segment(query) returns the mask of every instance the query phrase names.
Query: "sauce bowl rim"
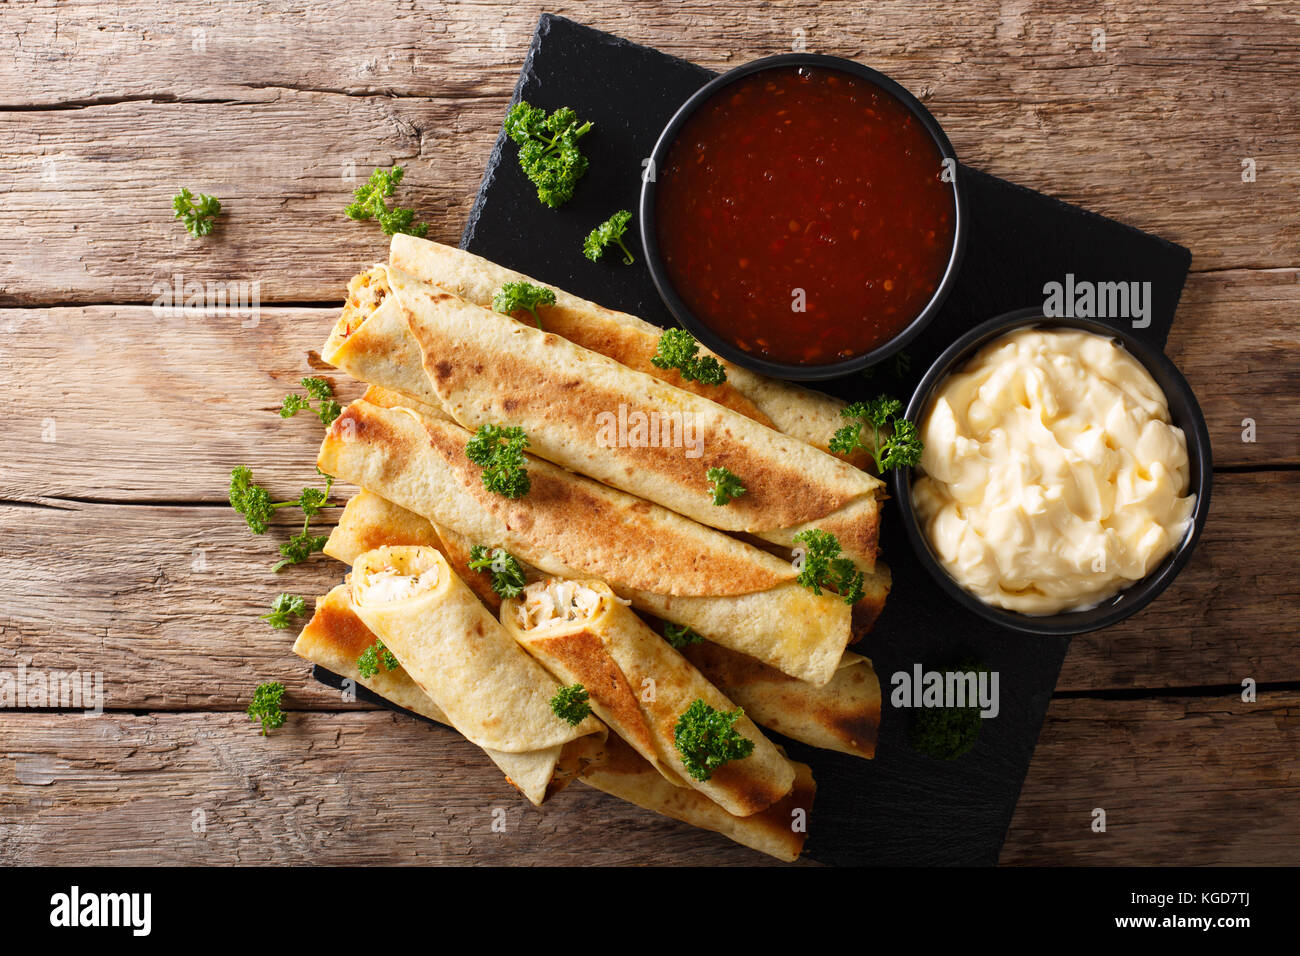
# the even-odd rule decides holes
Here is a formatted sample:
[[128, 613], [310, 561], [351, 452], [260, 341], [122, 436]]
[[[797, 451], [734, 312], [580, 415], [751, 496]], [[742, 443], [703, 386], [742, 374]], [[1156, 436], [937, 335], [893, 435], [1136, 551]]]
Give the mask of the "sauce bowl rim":
[[[958, 276], [969, 228], [961, 166], [946, 133], [918, 98], [887, 75], [850, 59], [823, 54], [787, 53], [756, 59], [717, 76], [694, 93], [678, 108], [658, 137], [643, 175], [638, 211], [643, 251], [653, 283], [662, 301], [678, 323], [713, 353], [736, 365], [773, 378], [807, 381], [826, 380], [850, 374], [879, 363], [902, 349], [926, 327], [942, 307]], [[833, 363], [821, 365], [802, 365], [779, 362], [752, 355], [716, 333], [690, 310], [673, 286], [663, 262], [658, 240], [655, 210], [658, 173], [681, 128], [702, 104], [723, 88], [754, 73], [793, 66], [813, 66], [848, 73], [873, 84], [896, 98], [927, 130], [944, 160], [952, 159], [954, 224], [953, 239], [948, 261], [941, 278], [925, 307], [899, 333], [867, 352]]]
[[1021, 633], [1043, 636], [1068, 636], [1102, 629], [1136, 614], [1163, 592], [1187, 564], [1207, 522], [1213, 482], [1212, 450], [1205, 419], [1191, 387], [1173, 362], [1160, 350], [1138, 339], [1130, 330], [1093, 319], [1044, 316], [1041, 306], [1011, 311], [973, 327], [947, 347], [930, 366], [910, 398], [904, 415], [918, 425], [942, 382], [984, 346], [1009, 333], [1027, 327], [1076, 329], [1115, 339], [1147, 370], [1165, 395], [1172, 423], [1185, 433], [1189, 463], [1189, 492], [1197, 496], [1188, 531], [1152, 572], [1094, 607], [1033, 616], [989, 605], [960, 585], [939, 561], [916, 514], [911, 495], [914, 468], [896, 469], [890, 483], [910, 543], [920, 563], [948, 596], [982, 618]]

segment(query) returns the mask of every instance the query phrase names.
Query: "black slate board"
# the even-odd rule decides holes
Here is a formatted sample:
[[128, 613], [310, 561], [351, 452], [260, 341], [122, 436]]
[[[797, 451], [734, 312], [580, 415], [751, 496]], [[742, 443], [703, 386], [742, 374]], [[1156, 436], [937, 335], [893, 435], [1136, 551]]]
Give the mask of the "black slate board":
[[[891, 505], [885, 512], [882, 548], [895, 582], [880, 623], [856, 649], [873, 659], [885, 697], [878, 756], [870, 762], [786, 742], [791, 755], [812, 764], [819, 788], [806, 853], [816, 860], [834, 864], [993, 864], [998, 856], [1069, 641], [1015, 635], [972, 616], [942, 594], [915, 560]], [[714, 75], [705, 69], [558, 17], [542, 15], [514, 96], [549, 109], [568, 105], [595, 127], [582, 144], [592, 164], [571, 202], [558, 211], [541, 206], [515, 160], [515, 146], [500, 135], [460, 245], [470, 251], [604, 305], [665, 325], [672, 324], [642, 263], [626, 268], [615, 255], [593, 264], [579, 254], [585, 233], [619, 208], [637, 209], [642, 159], [648, 157], [661, 129], [679, 105]], [[1075, 279], [1151, 281], [1155, 297], [1151, 326], [1139, 334], [1158, 347], [1164, 345], [1190, 261], [1189, 251], [1177, 245], [963, 166], [971, 226], [963, 269], [944, 309], [925, 334], [909, 347], [910, 370], [888, 361], [867, 380], [858, 375], [818, 386], [850, 400], [888, 391], [905, 399], [935, 356], [965, 329], [1009, 310], [1042, 304], [1044, 282]], [[930, 670], [954, 665], [967, 656], [975, 656], [1000, 674], [1001, 713], [984, 722], [976, 748], [955, 762], [943, 762], [919, 755], [906, 742], [912, 714], [889, 706], [890, 675], [919, 663]], [[887, 60], [867, 64], [888, 73]]]

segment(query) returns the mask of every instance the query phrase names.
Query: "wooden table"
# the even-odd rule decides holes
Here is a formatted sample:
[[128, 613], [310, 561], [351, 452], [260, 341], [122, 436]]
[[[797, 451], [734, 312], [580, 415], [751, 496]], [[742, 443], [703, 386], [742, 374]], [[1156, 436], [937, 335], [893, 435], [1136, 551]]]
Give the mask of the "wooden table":
[[[457, 240], [540, 10], [534, 2], [249, 1], [199, 7], [146, 0], [0, 4], [0, 392], [6, 417], [0, 471], [0, 669], [102, 673], [106, 713], [0, 709], [0, 860], [6, 863], [293, 862], [758, 862], [755, 854], [577, 787], [540, 813], [516, 800], [472, 746], [405, 719], [342, 701], [289, 652], [294, 631], [274, 631], [257, 619], [278, 591], [323, 594], [341, 569], [324, 558], [276, 577], [273, 536], [254, 538], [224, 502], [229, 470], [241, 462], [287, 498], [310, 479], [321, 426], [308, 416], [282, 422], [274, 409], [301, 376], [324, 368], [317, 351], [354, 270], [386, 255], [379, 230], [341, 217], [354, 181], [375, 166], [406, 165], [403, 203], [415, 206], [440, 241]], [[678, 3], [567, 4], [549, 9], [719, 70], [793, 44], [882, 66], [926, 100], [967, 163], [1188, 245], [1195, 256], [1169, 349], [1199, 394], [1214, 442], [1217, 470], [1211, 521], [1193, 562], [1162, 600], [1124, 625], [1074, 640], [1001, 860], [1005, 863], [1300, 863], [1300, 656], [1295, 649], [1300, 588], [1300, 166], [1300, 24], [1293, 6], [1218, 1], [1079, 4], [1062, 0], [948, 3]], [[156, 315], [152, 304], [177, 275], [184, 282], [259, 281], [260, 320]], [[182, 186], [220, 196], [226, 209], [213, 238], [193, 241], [171, 217], [170, 198]], [[253, 687], [271, 678], [285, 683], [292, 712], [284, 728], [263, 739], [242, 713]], [[1107, 810], [1107, 833], [1090, 829], [1096, 807]], [[495, 807], [506, 810], [506, 832], [491, 827]], [[1257, 700], [1241, 700], [1245, 679], [1257, 682]]]

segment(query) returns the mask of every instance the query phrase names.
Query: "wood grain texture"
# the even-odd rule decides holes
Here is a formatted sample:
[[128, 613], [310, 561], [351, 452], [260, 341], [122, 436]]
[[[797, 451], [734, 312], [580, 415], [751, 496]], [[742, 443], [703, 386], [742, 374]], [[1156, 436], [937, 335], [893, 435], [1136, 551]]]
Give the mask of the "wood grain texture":
[[[722, 840], [575, 785], [538, 811], [524, 804], [472, 746], [447, 731], [386, 713], [290, 713], [285, 727], [264, 739], [242, 715], [202, 713], [82, 716], [0, 712], [0, 736], [8, 743], [0, 764], [0, 856], [13, 865], [97, 863], [349, 863], [761, 864], [768, 860]], [[1135, 701], [1055, 700], [1001, 859], [1003, 863], [1136, 864], [1300, 863], [1300, 821], [1292, 811], [1300, 778], [1300, 694], [1264, 694], [1255, 705], [1232, 699], [1175, 698]], [[1107, 833], [1090, 830], [1094, 807], [1107, 810]], [[504, 810], [505, 833], [492, 832], [493, 810]], [[200, 811], [207, 832], [194, 832]]]
[[[478, 749], [451, 731], [385, 712], [342, 714], [291, 713], [283, 727], [264, 739], [244, 715], [199, 713], [90, 717], [0, 713], [0, 736], [7, 744], [0, 762], [0, 856], [8, 865], [105, 864], [450, 864], [467, 865], [766, 864], [771, 860], [716, 836], [642, 810], [584, 786], [573, 785], [538, 810], [526, 803]], [[492, 829], [497, 818], [504, 819], [504, 832]]]
[[[293, 304], [340, 302], [347, 277], [387, 252], [378, 228], [341, 217], [352, 189], [374, 166], [407, 165], [400, 203], [415, 207], [443, 242], [459, 237], [538, 15], [545, 8], [718, 70], [790, 48], [798, 30], [812, 51], [846, 55], [888, 71], [925, 100], [970, 165], [1165, 236], [1193, 249], [1193, 266], [1168, 350], [1202, 400], [1219, 468], [1300, 465], [1300, 166], [1299, 18], [1287, 7], [1222, 0], [1073, 3], [1062, 0], [920, 0], [903, 5], [836, 2], [443, 3], [245, 0], [180, 8], [153, 0], [0, 4], [0, 399], [7, 413], [5, 455], [0, 456], [0, 666], [102, 672], [109, 715], [0, 712], [0, 859], [14, 863], [764, 863], [762, 856], [576, 786], [541, 813], [522, 804], [474, 748], [448, 733], [341, 700], [288, 651], [294, 635], [257, 620], [280, 589], [313, 597], [337, 581], [343, 568], [323, 558], [277, 577], [268, 570], [288, 523], [257, 539], [223, 504], [230, 467], [242, 463], [285, 498], [310, 481], [321, 426], [307, 414], [285, 423], [273, 411], [302, 375], [324, 372], [348, 399], [360, 389], [324, 368], [316, 353], [335, 312]], [[1251, 704], [1223, 696], [1055, 699], [1001, 861], [1005, 863], [1300, 863], [1296, 784], [1300, 694], [1278, 690]], [[1210, 523], [1193, 563], [1159, 601], [1125, 625], [1074, 639], [1058, 690], [1072, 693], [1295, 682], [1300, 472], [1218, 473]], [[259, 320], [155, 312], [147, 306], [175, 276], [202, 283], [259, 282]], [[227, 209], [212, 239], [192, 241], [172, 218], [170, 196], [182, 186], [219, 195]], [[283, 730], [263, 740], [240, 712], [258, 681], [283, 680], [293, 714]], [[1107, 809], [1109, 832], [1090, 831], [1092, 808]], [[491, 832], [493, 808], [506, 809], [507, 832]], [[1245, 158], [1255, 159], [1257, 182], [1241, 181]], [[206, 811], [207, 833], [193, 832], [195, 809]], [[1255, 421], [1255, 443], [1242, 442], [1245, 418]]]
[[[295, 488], [309, 477], [321, 431], [315, 419], [305, 413], [286, 423], [273, 412], [303, 375], [324, 373], [347, 399], [360, 392], [355, 383], [325, 366], [316, 352], [337, 315], [336, 310], [261, 308], [256, 326], [237, 316], [156, 313], [146, 306], [0, 310], [0, 397], [5, 403], [10, 454], [0, 458], [0, 500], [66, 497], [121, 501], [223, 501], [230, 468], [243, 462], [275, 488]], [[1195, 389], [1209, 425], [1216, 466], [1300, 464], [1300, 271], [1282, 270], [1192, 275], [1168, 349]], [[1256, 442], [1242, 442], [1244, 419], [1256, 422]]]
[[[258, 619], [279, 590], [315, 598], [340, 581], [345, 567], [322, 556], [277, 575], [270, 572], [276, 544], [295, 530], [287, 519], [263, 537], [254, 537], [228, 507], [128, 506], [58, 501], [57, 506], [0, 505], [0, 576], [9, 584], [0, 629], [0, 666], [102, 672], [107, 706], [112, 709], [240, 709], [260, 680], [279, 679], [307, 706], [324, 709], [344, 707], [335, 692], [311, 682], [306, 665], [288, 652], [297, 630], [276, 631]], [[1293, 624], [1300, 601], [1300, 584], [1294, 574], [1300, 555], [1294, 529], [1300, 525], [1300, 473], [1220, 475], [1209, 526], [1192, 562], [1166, 594], [1136, 617], [1105, 631], [1075, 638], [1058, 687], [1063, 691], [1238, 685], [1247, 676], [1261, 683], [1300, 681]]]
[[[1247, 865], [1300, 863], [1300, 816], [1295, 809], [1300, 798], [1300, 693], [1264, 691], [1255, 703], [1244, 703], [1237, 694], [1216, 698], [1166, 697], [1133, 701], [1054, 699], [999, 862], [1005, 864], [1096, 865]], [[1106, 833], [1091, 831], [1095, 807], [1106, 810]]]
[[[17, 54], [0, 67], [0, 244], [0, 305], [148, 301], [151, 283], [179, 271], [192, 278], [261, 278], [263, 302], [331, 301], [353, 258], [373, 256], [378, 233], [340, 217], [352, 185], [342, 172], [401, 162], [409, 167], [403, 201], [417, 208], [443, 241], [458, 237], [541, 4], [472, 3], [401, 6], [318, 0], [288, 10], [264, 0], [180, 16], [159, 0], [135, 0], [108, 14], [93, 2], [28, 7], [0, 23]], [[809, 3], [727, 8], [695, 0], [686, 3], [580, 4], [566, 11], [581, 20], [717, 69], [790, 48], [799, 29], [810, 50], [846, 55], [883, 67], [922, 97], [947, 128], [962, 159], [974, 166], [1173, 239], [1193, 249], [1195, 269], [1293, 267], [1300, 263], [1300, 170], [1289, 159], [1300, 151], [1300, 88], [1284, 79], [1300, 67], [1300, 23], [1283, 12], [1226, 1], [1097, 5], [1085, 11], [1063, 0], [1039, 3], [910, 4], [904, 17], [888, 5]], [[214, 241], [192, 242], [171, 219], [169, 197], [183, 184], [221, 196], [227, 209]], [[1256, 182], [1242, 183], [1242, 159], [1256, 160]], [[1093, 52], [1093, 29], [1106, 30], [1106, 51]]]

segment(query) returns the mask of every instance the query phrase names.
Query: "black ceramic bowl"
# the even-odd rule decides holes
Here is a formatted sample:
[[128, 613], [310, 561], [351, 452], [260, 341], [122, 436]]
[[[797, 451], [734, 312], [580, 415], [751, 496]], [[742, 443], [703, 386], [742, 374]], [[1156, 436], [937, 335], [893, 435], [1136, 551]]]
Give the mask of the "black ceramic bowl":
[[1189, 459], [1189, 490], [1197, 496], [1190, 527], [1184, 538], [1149, 575], [1093, 608], [1046, 615], [1029, 615], [990, 606], [958, 584], [939, 561], [917, 519], [912, 502], [912, 469], [899, 469], [893, 474], [893, 489], [909, 539], [918, 558], [946, 594], [976, 614], [1012, 630], [1035, 635], [1071, 635], [1104, 628], [1134, 614], [1155, 599], [1187, 564], [1208, 516], [1212, 478], [1211, 446], [1206, 424], [1192, 390], [1180, 372], [1164, 354], [1138, 340], [1130, 331], [1087, 319], [1044, 319], [1039, 308], [1011, 312], [978, 326], [958, 339], [938, 357], [920, 382], [907, 407], [906, 418], [920, 424], [940, 383], [985, 345], [1008, 332], [1025, 327], [1078, 329], [1116, 339], [1152, 376], [1166, 396], [1172, 421], [1186, 436]]
[[696, 92], [677, 110], [660, 135], [651, 156], [649, 170], [662, 170], [668, 153], [683, 125], [701, 105], [723, 88], [737, 80], [763, 70], [793, 66], [808, 66], [844, 72], [863, 80], [892, 95], [915, 116], [934, 141], [942, 157], [953, 161], [954, 229], [952, 247], [944, 273], [928, 303], [901, 332], [874, 349], [836, 363], [820, 365], [785, 364], [750, 354], [722, 337], [695, 316], [675, 290], [667, 274], [659, 248], [656, 217], [656, 176], [644, 176], [639, 208], [642, 242], [648, 266], [657, 291], [677, 321], [713, 352], [738, 365], [775, 378], [806, 380], [822, 380], [847, 375], [877, 363], [905, 347], [931, 320], [942, 305], [956, 279], [964, 249], [968, 227], [961, 173], [952, 145], [935, 119], [918, 99], [888, 76], [848, 59], [820, 54], [790, 53], [755, 60], [720, 75]]

